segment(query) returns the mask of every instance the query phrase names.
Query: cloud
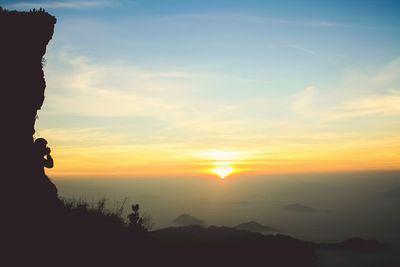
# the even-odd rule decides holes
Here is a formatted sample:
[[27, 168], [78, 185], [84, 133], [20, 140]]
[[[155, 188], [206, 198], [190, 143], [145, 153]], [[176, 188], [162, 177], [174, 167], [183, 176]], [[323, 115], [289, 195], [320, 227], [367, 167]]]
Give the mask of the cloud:
[[[222, 74], [222, 78], [217, 73], [196, 72], [181, 69], [151, 70], [144, 69], [123, 61], [105, 62], [93, 62], [89, 58], [64, 51], [60, 51], [51, 56], [45, 69], [47, 85], [46, 100], [41, 112], [45, 117], [47, 113], [52, 115], [71, 114], [78, 116], [111, 118], [116, 117], [142, 117], [159, 120], [168, 123], [169, 127], [193, 133], [192, 138], [209, 133], [215, 138], [222, 137], [223, 133], [234, 131], [244, 131], [265, 125], [257, 118], [252, 118], [242, 112], [252, 107], [254, 103], [243, 101], [231, 104], [229, 99], [222, 101], [217, 101], [212, 98], [214, 88], [208, 88], [212, 83], [221, 79], [231, 79]], [[263, 101], [258, 103], [264, 110], [267, 102]], [[274, 127], [274, 122], [270, 121], [267, 127]]]
[[[394, 62], [372, 73], [353, 76], [328, 87], [310, 85], [294, 94], [281, 94], [273, 98], [266, 94], [237, 99], [215, 97], [216, 85], [223, 79], [231, 79], [215, 71], [210, 78], [205, 70], [179, 68], [157, 69], [143, 68], [124, 61], [113, 61], [101, 62], [67, 52], [50, 50], [45, 71], [47, 85], [45, 102], [40, 115], [39, 123], [62, 118], [65, 122], [37, 128], [41, 136], [48, 138], [56, 154], [63, 159], [64, 171], [72, 171], [78, 167], [87, 171], [86, 163], [94, 168], [102, 168], [107, 164], [114, 164], [124, 171], [138, 164], [182, 164], [176, 169], [183, 170], [184, 165], [197, 165], [191, 171], [208, 166], [211, 158], [231, 160], [230, 156], [237, 157], [238, 169], [242, 170], [279, 172], [279, 167], [286, 170], [293, 166], [293, 170], [327, 168], [364, 166], [371, 168], [382, 165], [383, 159], [388, 167], [399, 165], [393, 151], [397, 151], [399, 125], [395, 126], [396, 120], [387, 116], [400, 116], [399, 106], [400, 96]], [[229, 88], [230, 83], [222, 84], [228, 95], [238, 88]], [[238, 154], [231, 155], [221, 154], [214, 151], [233, 151]], [[359, 117], [365, 117], [365, 127], [359, 127]], [[380, 118], [370, 124], [372, 115]], [[385, 78], [376, 80], [378, 74]], [[238, 201], [235, 205], [246, 205]], [[364, 151], [378, 151], [372, 154]]]
[[315, 87], [311, 86], [310, 86], [308, 87], [307, 87], [303, 90], [295, 94], [292, 98], [292, 107], [295, 112], [302, 114], [308, 114], [311, 112], [313, 103], [315, 100], [316, 91]]
[[349, 24], [331, 21], [322, 19], [320, 20], [293, 20], [284, 18], [280, 18], [268, 16], [262, 16], [239, 13], [228, 13], [199, 13], [183, 14], [168, 16], [164, 16], [159, 18], [158, 20], [165, 21], [185, 20], [218, 22], [239, 23], [262, 24], [270, 25], [287, 26], [301, 27], [320, 28], [347, 28], [362, 29], [367, 30], [376, 29], [376, 27], [370, 26], [362, 26], [354, 24]]
[[120, 143], [127, 138], [128, 133], [125, 134], [121, 133], [116, 133], [110, 134], [106, 128], [97, 127], [95, 128], [86, 127], [84, 128], [50, 128], [42, 130], [36, 132], [36, 137], [51, 137], [52, 141], [59, 145], [66, 146], [70, 145], [73, 146], [89, 147], [103, 145], [114, 145]]
[[101, 0], [91, 0], [85, 1], [80, 0], [76, 1], [54, 1], [32, 2], [21, 2], [12, 4], [7, 6], [7, 8], [18, 9], [30, 9], [34, 8], [57, 9], [79, 9], [96, 8], [114, 5], [117, 1]]
[[379, 94], [375, 94], [360, 96], [353, 96], [352, 98], [345, 100], [340, 100], [331, 98], [329, 102], [329, 96], [321, 96], [317, 97], [317, 90], [313, 87], [307, 87], [292, 97], [292, 108], [297, 114], [313, 119], [322, 123], [332, 121], [355, 119], [356, 118], [375, 115], [386, 116], [400, 116], [400, 90], [390, 90]]
[[293, 49], [299, 51], [303, 52], [303, 53], [315, 56], [319, 55], [314, 51], [310, 49], [306, 48], [302, 46], [296, 45], [289, 45], [291, 44], [287, 45], [286, 44], [282, 45], [278, 45], [277, 47]]
[[133, 116], [149, 116], [169, 120], [173, 120], [178, 117], [185, 116], [185, 105], [181, 102], [167, 100], [171, 93], [180, 93], [184, 90], [190, 90], [190, 86], [180, 81], [190, 74], [176, 71], [146, 71], [125, 63], [119, 62], [104, 64], [94, 64], [85, 57], [62, 53], [57, 56], [57, 63], [46, 68], [46, 76], [48, 91], [45, 108], [51, 113], [56, 112], [78, 114], [84, 116], [94, 116], [111, 117], [122, 116], [126, 117]]
[[293, 111], [303, 119], [310, 118], [316, 122], [323, 123], [344, 120], [349, 120], [369, 116], [400, 116], [400, 59], [395, 59], [384, 66], [374, 71], [365, 72], [357, 71], [350, 72], [340, 81], [335, 85], [328, 87], [323, 87], [309, 86], [299, 91], [291, 96], [290, 106]]
[[400, 115], [400, 91], [392, 91], [382, 95], [373, 95], [367, 96], [344, 103], [331, 113], [331, 117], [336, 119], [351, 118], [374, 115], [384, 115], [391, 116]]
[[[205, 93], [209, 84], [203, 83], [208, 76], [183, 70], [168, 69], [155, 71], [142, 69], [128, 63], [120, 61], [101, 63], [92, 62], [87, 57], [75, 56], [64, 51], [50, 61], [45, 71], [48, 88], [43, 114], [75, 114], [81, 116], [110, 117], [145, 117], [167, 122], [170, 128], [179, 129], [186, 132], [193, 139], [200, 136], [204, 138], [210, 134], [209, 138], [226, 142], [236, 142], [256, 143], [263, 139], [264, 143], [270, 140], [285, 140], [286, 144], [290, 144], [290, 138], [294, 143], [305, 138], [311, 142], [314, 137], [316, 142], [321, 142], [321, 136], [328, 136], [316, 133], [314, 129], [334, 121], [348, 120], [362, 116], [377, 115], [388, 116], [399, 115], [400, 90], [394, 89], [377, 91], [366, 87], [362, 90], [353, 90], [359, 88], [351, 82], [345, 82], [332, 89], [309, 86], [289, 97], [283, 95], [276, 99], [265, 99], [261, 97], [243, 99], [236, 103], [228, 101], [213, 102], [213, 98]], [[212, 79], [206, 82], [213, 83], [219, 76], [214, 73]], [[385, 86], [395, 88], [393, 82], [386, 82]], [[359, 83], [363, 86], [368, 83], [358, 78]], [[279, 118], [275, 118], [275, 114], [285, 114]], [[198, 99], [200, 90], [204, 99]], [[275, 111], [271, 116], [267, 110]], [[386, 68], [392, 73], [393, 68]], [[309, 117], [313, 120], [310, 125]], [[292, 136], [289, 132], [297, 133]], [[391, 81], [395, 78], [391, 75]]]
[[400, 58], [397, 58], [391, 62], [381, 71], [376, 74], [372, 77], [372, 81], [376, 84], [380, 84], [378, 85], [385, 84], [395, 82], [399, 82], [400, 80]]
[[375, 115], [384, 116], [400, 116], [400, 91], [392, 89], [385, 92], [371, 94], [369, 95], [357, 96], [344, 100], [334, 99], [331, 95], [319, 96], [322, 94], [317, 94], [317, 90], [313, 87], [307, 87], [292, 97], [292, 107], [295, 112], [301, 116], [311, 118], [322, 123], [342, 120], [346, 120]]

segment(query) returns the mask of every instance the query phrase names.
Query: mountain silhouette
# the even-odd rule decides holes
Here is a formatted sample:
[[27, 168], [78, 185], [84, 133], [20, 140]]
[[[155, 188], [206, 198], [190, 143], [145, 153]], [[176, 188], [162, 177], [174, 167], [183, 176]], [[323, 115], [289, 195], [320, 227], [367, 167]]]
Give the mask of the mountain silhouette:
[[[150, 233], [154, 240], [166, 247], [167, 254], [174, 258], [173, 263], [179, 266], [288, 266], [311, 266], [315, 259], [315, 255], [311, 246], [305, 242], [283, 235], [264, 235], [257, 233], [226, 227], [214, 226], [205, 227], [197, 226], [188, 226], [186, 227], [171, 227], [154, 231]], [[174, 254], [179, 252], [180, 256]]]
[[266, 226], [265, 226], [254, 221], [250, 221], [248, 222], [242, 223], [234, 227], [234, 228], [242, 230], [246, 230], [246, 231], [262, 233], [273, 232], [278, 232], [279, 230], [272, 227]]
[[372, 252], [376, 252], [384, 249], [385, 245], [382, 243], [376, 240], [368, 240], [360, 238], [351, 238], [338, 243], [330, 244], [320, 244], [319, 246], [323, 248], [327, 248], [336, 250], [340, 250], [358, 252], [365, 252], [369, 253]]
[[199, 225], [203, 225], [204, 223], [203, 221], [199, 219], [188, 214], [184, 214], [180, 215], [173, 220], [173, 223], [177, 225], [184, 226]]

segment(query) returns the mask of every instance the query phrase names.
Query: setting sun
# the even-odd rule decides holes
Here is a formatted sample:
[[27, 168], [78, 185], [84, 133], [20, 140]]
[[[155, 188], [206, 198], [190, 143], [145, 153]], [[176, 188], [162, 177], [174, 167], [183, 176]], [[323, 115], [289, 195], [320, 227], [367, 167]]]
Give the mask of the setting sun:
[[213, 169], [212, 170], [213, 173], [217, 175], [222, 179], [224, 179], [231, 174], [232, 174], [233, 170], [233, 168], [229, 166], [220, 166], [222, 167], [217, 167]]

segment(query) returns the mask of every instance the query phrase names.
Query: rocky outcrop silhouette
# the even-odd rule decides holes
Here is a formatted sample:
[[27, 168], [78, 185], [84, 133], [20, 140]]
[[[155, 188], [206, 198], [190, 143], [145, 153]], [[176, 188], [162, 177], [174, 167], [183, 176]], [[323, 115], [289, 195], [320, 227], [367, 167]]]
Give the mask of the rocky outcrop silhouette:
[[49, 209], [56, 204], [58, 200], [56, 190], [54, 186], [42, 171], [43, 166], [39, 166], [38, 156], [34, 144], [35, 123], [37, 112], [41, 107], [45, 98], [45, 90], [46, 86], [42, 64], [47, 45], [52, 37], [56, 18], [41, 10], [33, 12], [22, 12], [8, 11], [0, 9], [0, 28], [1, 40], [0, 44], [1, 58], [0, 62], [1, 76], [0, 82], [1, 88], [2, 127], [2, 166], [1, 193], [7, 201], [6, 205], [15, 211], [20, 211], [28, 202], [38, 212], [42, 211], [47, 214]]
[[[50, 243], [54, 240], [56, 223], [60, 218], [62, 205], [57, 195], [57, 189], [45, 174], [42, 168], [52, 166], [52, 160], [44, 154], [50, 154], [50, 150], [45, 146], [43, 140], [35, 145], [34, 141], [35, 125], [38, 110], [42, 107], [45, 96], [46, 83], [44, 78], [43, 61], [47, 46], [53, 35], [56, 18], [43, 10], [27, 12], [8, 11], [0, 8], [0, 51], [1, 55], [0, 66], [0, 80], [1, 96], [0, 104], [2, 113], [1, 122], [1, 178], [0, 193], [2, 197], [1, 206], [1, 240], [11, 251], [33, 256], [38, 255], [38, 251], [49, 249], [48, 245], [44, 246], [37, 240], [43, 240], [43, 243]], [[17, 259], [22, 257], [5, 252], [4, 254]]]

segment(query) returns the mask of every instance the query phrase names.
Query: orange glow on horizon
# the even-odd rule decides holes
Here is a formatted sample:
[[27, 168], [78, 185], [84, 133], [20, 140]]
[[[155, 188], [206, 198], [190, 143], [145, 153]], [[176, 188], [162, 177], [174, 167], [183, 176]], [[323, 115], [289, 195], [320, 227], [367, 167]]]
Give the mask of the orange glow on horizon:
[[232, 167], [228, 166], [220, 166], [222, 167], [217, 167], [213, 169], [212, 168], [212, 172], [218, 176], [222, 179], [224, 179], [228, 176], [232, 174], [234, 170]]
[[325, 145], [323, 150], [321, 146], [310, 147], [306, 150], [300, 151], [293, 149], [283, 149], [274, 153], [265, 153], [261, 150], [251, 153], [246, 153], [240, 150], [230, 151], [197, 152], [193, 150], [182, 150], [175, 148], [169, 150], [159, 149], [154, 151], [146, 150], [141, 147], [102, 147], [80, 148], [52, 146], [52, 154], [55, 161], [54, 169], [47, 169], [46, 173], [51, 177], [72, 176], [81, 177], [86, 176], [119, 177], [208, 177], [217, 175], [224, 178], [234, 173], [240, 176], [305, 173], [316, 173], [381, 170], [398, 170], [400, 165], [400, 158], [396, 152], [400, 151], [400, 147], [396, 146], [387, 147], [381, 146], [380, 150], [375, 149], [374, 153], [367, 153], [374, 149], [369, 143], [368, 147], [334, 149]]

